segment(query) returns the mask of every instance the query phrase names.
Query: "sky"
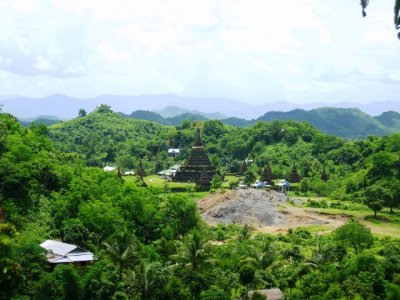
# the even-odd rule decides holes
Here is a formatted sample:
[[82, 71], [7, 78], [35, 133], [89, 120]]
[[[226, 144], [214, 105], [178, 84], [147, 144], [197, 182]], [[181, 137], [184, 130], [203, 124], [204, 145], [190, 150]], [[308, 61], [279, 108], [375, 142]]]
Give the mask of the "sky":
[[280, 101], [296, 103], [324, 102], [329, 103], [348, 101], [362, 103], [387, 100], [400, 102], [400, 42], [397, 38], [393, 23], [393, 0], [371, 0], [367, 10], [367, 18], [362, 18], [359, 0], [197, 0], [108, 0], [0, 0], [0, 95], [17, 95], [31, 97], [41, 97], [59, 93], [74, 97], [94, 97], [105, 94], [134, 95], [171, 93], [183, 96], [200, 97], [226, 97], [258, 104]]

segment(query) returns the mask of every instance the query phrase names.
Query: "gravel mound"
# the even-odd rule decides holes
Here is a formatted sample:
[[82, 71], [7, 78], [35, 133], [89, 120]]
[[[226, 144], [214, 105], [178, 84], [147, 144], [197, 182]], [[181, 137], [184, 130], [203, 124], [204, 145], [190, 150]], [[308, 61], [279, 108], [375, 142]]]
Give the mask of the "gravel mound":
[[203, 200], [198, 203], [200, 210], [202, 216], [207, 223], [211, 225], [222, 224], [229, 224], [234, 223], [243, 225], [247, 224], [256, 227], [275, 225], [281, 224], [285, 220], [285, 215], [276, 210], [275, 205], [287, 201], [287, 196], [282, 193], [271, 191], [267, 191], [259, 189], [238, 189], [240, 190], [230, 191], [223, 194], [219, 194], [213, 195]]

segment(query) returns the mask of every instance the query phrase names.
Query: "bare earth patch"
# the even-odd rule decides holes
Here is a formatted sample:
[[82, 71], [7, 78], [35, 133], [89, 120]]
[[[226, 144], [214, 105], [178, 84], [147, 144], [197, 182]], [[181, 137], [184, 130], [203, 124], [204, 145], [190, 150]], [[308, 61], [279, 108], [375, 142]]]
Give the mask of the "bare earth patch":
[[282, 193], [257, 189], [240, 189], [236, 190], [213, 194], [199, 201], [198, 206], [202, 217], [208, 225], [227, 224], [232, 224], [251, 225], [258, 231], [266, 233], [285, 233], [290, 228], [313, 226], [323, 225], [324, 231], [328, 232], [342, 225], [348, 220], [348, 216], [344, 215], [338, 215], [325, 213], [321, 213], [301, 208], [288, 203], [288, 197]]

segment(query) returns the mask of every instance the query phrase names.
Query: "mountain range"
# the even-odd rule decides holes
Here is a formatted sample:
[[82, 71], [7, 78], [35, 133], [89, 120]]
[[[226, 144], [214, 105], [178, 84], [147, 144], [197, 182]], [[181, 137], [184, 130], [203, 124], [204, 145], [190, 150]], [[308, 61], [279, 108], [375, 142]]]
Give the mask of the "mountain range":
[[[220, 97], [215, 98], [185, 97], [172, 94], [150, 95], [131, 96], [111, 95], [103, 95], [98, 97], [81, 99], [59, 94], [53, 95], [41, 98], [32, 98], [13, 96], [0, 96], [0, 103], [3, 111], [8, 112], [20, 118], [31, 118], [40, 115], [51, 115], [56, 116], [62, 119], [70, 119], [78, 115], [79, 108], [87, 111], [91, 111], [102, 104], [107, 104], [115, 111], [129, 113], [133, 111], [142, 110], [158, 112], [165, 117], [172, 117], [184, 113], [197, 113], [201, 111], [205, 114], [213, 114], [213, 117], [205, 116], [212, 118], [235, 117], [245, 119], [254, 119], [259, 117], [262, 113], [273, 111], [280, 111], [285, 112], [297, 109], [309, 110], [327, 106], [326, 103], [298, 104], [283, 102], [272, 102], [260, 105], [252, 104], [237, 100]], [[388, 111], [400, 112], [400, 102], [388, 101], [379, 101], [365, 104], [346, 102], [342, 102], [328, 105], [337, 108], [356, 108], [372, 116], [376, 116]], [[176, 106], [182, 111], [177, 112]], [[171, 106], [176, 108], [171, 110]]]
[[[400, 130], [400, 113], [392, 111], [386, 112], [378, 116], [373, 117], [357, 109], [349, 109], [325, 107], [308, 111], [300, 109], [297, 109], [287, 112], [276, 111], [268, 112], [256, 119], [248, 120], [233, 117], [220, 119], [222, 122], [228, 125], [241, 127], [246, 126], [250, 126], [260, 121], [266, 121], [268, 122], [278, 120], [283, 121], [290, 120], [309, 123], [318, 129], [326, 133], [346, 138], [359, 138], [371, 135], [383, 135], [392, 133]], [[128, 118], [141, 119], [156, 122], [163, 125], [180, 125], [185, 119], [190, 121], [199, 120], [203, 121], [208, 119], [203, 115], [186, 113], [178, 116], [165, 118], [159, 114], [154, 112], [140, 110], [131, 113], [130, 115], [120, 114]]]

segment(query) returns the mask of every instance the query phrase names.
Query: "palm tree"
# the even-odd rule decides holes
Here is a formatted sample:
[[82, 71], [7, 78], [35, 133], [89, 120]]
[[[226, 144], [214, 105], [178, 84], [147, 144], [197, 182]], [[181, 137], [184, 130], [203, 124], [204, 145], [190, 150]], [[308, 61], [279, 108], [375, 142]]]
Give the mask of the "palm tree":
[[188, 234], [183, 242], [180, 246], [180, 250], [178, 254], [172, 256], [175, 260], [179, 261], [189, 267], [190, 271], [197, 271], [200, 266], [205, 263], [211, 262], [210, 260], [206, 259], [207, 255], [206, 246], [207, 244], [201, 234], [195, 230], [192, 234]]
[[119, 281], [121, 281], [123, 272], [125, 268], [135, 265], [139, 259], [139, 253], [137, 249], [137, 243], [135, 240], [134, 236], [128, 234], [124, 232], [120, 232], [115, 235], [112, 243], [104, 243], [106, 250], [106, 254], [116, 266], [118, 270], [119, 277]]
[[253, 227], [250, 225], [246, 224], [242, 227], [241, 227], [237, 238], [238, 238], [239, 241], [249, 240], [250, 239], [252, 235]]

